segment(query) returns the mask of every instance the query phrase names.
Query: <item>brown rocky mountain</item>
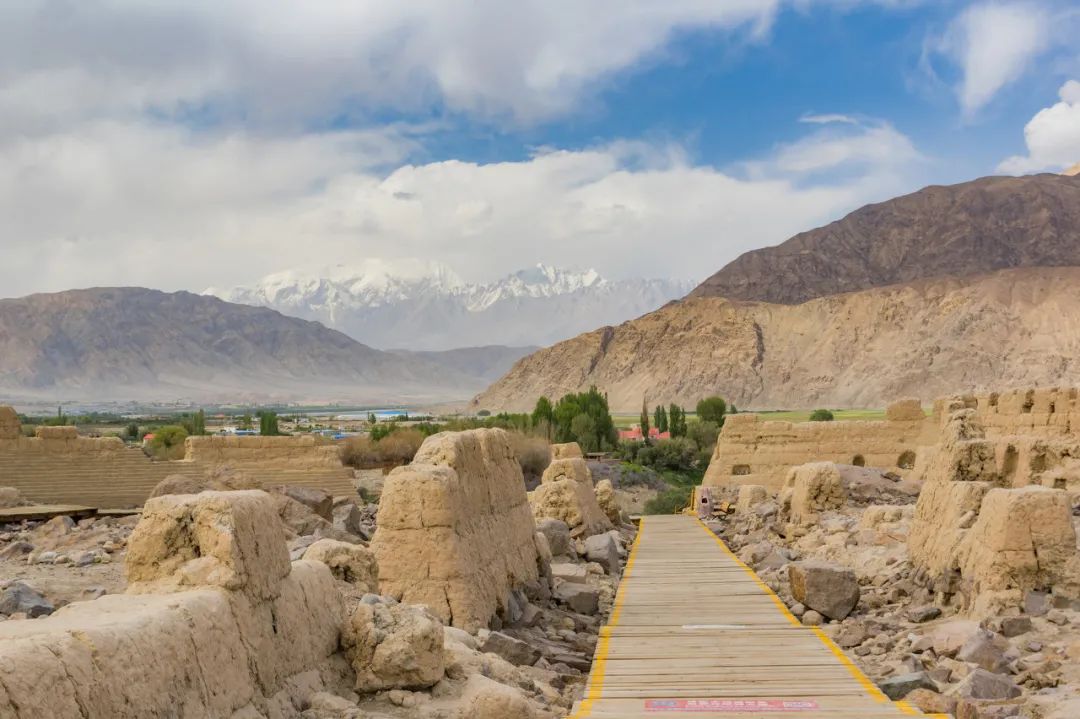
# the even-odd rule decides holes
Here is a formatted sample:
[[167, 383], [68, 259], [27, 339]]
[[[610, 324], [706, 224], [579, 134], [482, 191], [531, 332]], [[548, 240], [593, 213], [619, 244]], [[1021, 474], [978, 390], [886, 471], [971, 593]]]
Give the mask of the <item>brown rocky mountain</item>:
[[110, 399], [333, 400], [339, 401], [438, 400], [467, 396], [484, 382], [422, 357], [397, 355], [375, 350], [318, 323], [289, 317], [272, 310], [229, 303], [216, 298], [183, 292], [167, 293], [139, 288], [97, 288], [0, 300], [0, 398]]
[[702, 283], [691, 296], [794, 304], [819, 297], [933, 277], [977, 275], [1001, 269], [1032, 266], [1080, 266], [1080, 176], [1045, 174], [1021, 177], [988, 177], [956, 185], [928, 187], [912, 194], [862, 208], [829, 225], [796, 235], [780, 245], [745, 253]]
[[616, 327], [606, 327], [544, 349], [519, 361], [508, 374], [472, 401], [474, 409], [529, 410], [540, 395], [556, 398], [594, 384], [607, 393], [613, 409], [635, 412], [645, 396], [650, 404], [675, 401], [691, 407], [704, 396], [720, 394], [744, 408], [879, 407], [896, 398], [910, 396], [930, 399], [959, 391], [1016, 386], [1077, 385], [1080, 381], [1080, 267], [1010, 269], [978, 277], [935, 279], [820, 298], [796, 305], [735, 301], [717, 297], [691, 297]]

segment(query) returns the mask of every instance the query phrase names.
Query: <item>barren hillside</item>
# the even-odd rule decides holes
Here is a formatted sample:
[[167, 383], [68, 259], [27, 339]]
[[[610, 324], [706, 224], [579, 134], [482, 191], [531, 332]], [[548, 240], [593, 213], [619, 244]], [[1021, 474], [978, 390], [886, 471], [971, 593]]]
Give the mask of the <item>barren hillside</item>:
[[396, 355], [375, 350], [318, 323], [287, 317], [272, 310], [239, 305], [185, 292], [167, 293], [139, 288], [99, 288], [0, 300], [0, 397], [48, 397], [56, 399], [145, 399], [310, 400], [397, 401], [408, 398], [427, 400], [467, 396], [478, 380], [421, 357]]
[[474, 400], [474, 408], [518, 410], [530, 408], [540, 394], [554, 397], [595, 384], [608, 394], [613, 408], [630, 411], [640, 408], [643, 395], [652, 403], [676, 401], [690, 406], [704, 396], [719, 392], [741, 408], [872, 407], [904, 395], [929, 399], [967, 389], [1080, 383], [1080, 267], [1010, 269], [973, 278], [929, 280], [821, 298], [797, 306], [735, 301], [710, 297], [691, 297], [629, 322], [585, 334], [521, 359], [508, 374]]
[[835, 222], [795, 236], [780, 245], [745, 253], [695, 288], [693, 296], [794, 304], [818, 297], [934, 277], [972, 276], [1003, 269], [1033, 266], [1080, 266], [1080, 176], [1046, 174], [1022, 177], [988, 177], [950, 186], [931, 186], [914, 193], [862, 208]]

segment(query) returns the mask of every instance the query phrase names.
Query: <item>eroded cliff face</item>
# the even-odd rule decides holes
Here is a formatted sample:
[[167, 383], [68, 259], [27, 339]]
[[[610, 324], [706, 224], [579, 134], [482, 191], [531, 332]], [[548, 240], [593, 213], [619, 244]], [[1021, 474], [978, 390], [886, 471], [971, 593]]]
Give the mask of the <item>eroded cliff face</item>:
[[510, 372], [473, 401], [475, 408], [529, 410], [540, 395], [556, 397], [594, 385], [607, 392], [612, 408], [631, 412], [640, 407], [643, 396], [656, 403], [677, 402], [691, 406], [704, 396], [720, 393], [741, 408], [875, 407], [904, 396], [927, 400], [955, 392], [1014, 387], [1076, 384], [1080, 379], [1080, 267], [1014, 269], [972, 278], [930, 280], [821, 298], [798, 305], [740, 302], [719, 298], [689, 298], [613, 328], [603, 328], [540, 351], [519, 361]]

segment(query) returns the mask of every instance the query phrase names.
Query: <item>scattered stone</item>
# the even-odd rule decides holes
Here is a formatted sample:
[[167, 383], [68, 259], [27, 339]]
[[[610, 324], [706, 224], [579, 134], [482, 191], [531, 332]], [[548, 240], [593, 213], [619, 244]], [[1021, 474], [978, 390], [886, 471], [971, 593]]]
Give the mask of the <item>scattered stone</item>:
[[917, 687], [907, 694], [903, 699], [926, 714], [952, 714], [956, 711], [957, 699], [938, 693], [936, 689], [927, 687]]
[[956, 656], [958, 660], [975, 664], [988, 672], [1000, 672], [1007, 666], [1008, 662], [1005, 656], [1003, 644], [994, 633], [984, 630], [980, 630], [971, 637], [961, 648]]
[[489, 633], [480, 648], [480, 652], [497, 654], [511, 663], [516, 665], [531, 666], [541, 657], [541, 651], [525, 642], [497, 631]]
[[797, 601], [831, 619], [841, 620], [847, 617], [858, 603], [860, 596], [859, 584], [854, 571], [845, 567], [815, 560], [811, 560], [789, 564], [789, 578], [792, 594]]
[[282, 494], [307, 507], [314, 513], [323, 519], [332, 522], [334, 518], [333, 509], [333, 497], [326, 491], [310, 487], [290, 485], [281, 485], [270, 488], [271, 492]]
[[599, 590], [585, 585], [569, 582], [563, 582], [556, 587], [554, 591], [555, 598], [577, 613], [588, 615], [595, 614], [599, 608]]
[[610, 534], [605, 533], [591, 536], [585, 539], [585, 556], [591, 562], [595, 562], [601, 565], [606, 573], [614, 575], [619, 573], [619, 557], [618, 546]]
[[892, 677], [879, 682], [878, 686], [886, 696], [895, 701], [903, 699], [911, 692], [918, 689], [937, 691], [937, 687], [925, 671], [920, 671]]
[[570, 537], [570, 527], [561, 519], [552, 519], [541, 519], [537, 521], [537, 530], [546, 537], [553, 556], [560, 557], [569, 557], [571, 552]]
[[54, 605], [39, 592], [25, 583], [16, 581], [0, 593], [0, 614], [11, 615], [18, 613], [23, 613], [30, 618], [35, 618], [51, 614], [55, 609]]
[[982, 668], [975, 668], [955, 686], [948, 691], [952, 696], [976, 699], [1010, 699], [1020, 696], [1021, 690], [1006, 676], [988, 671]]
[[586, 566], [567, 562], [560, 562], [550, 564], [551, 575], [554, 579], [558, 579], [566, 582], [584, 584], [586, 583], [587, 571]]
[[1058, 609], [1053, 609], [1046, 613], [1046, 620], [1054, 624], [1061, 626], [1069, 624], [1069, 618], [1065, 613]]
[[942, 613], [940, 608], [932, 605], [928, 605], [909, 610], [907, 614], [909, 620], [915, 623], [923, 623], [940, 617]]
[[806, 626], [820, 626], [824, 621], [824, 617], [818, 612], [814, 610], [806, 610], [801, 617], [802, 624]]
[[1008, 638], [1016, 637], [1031, 631], [1033, 626], [1030, 617], [1023, 616], [1002, 617], [1000, 631], [1002, 635]]

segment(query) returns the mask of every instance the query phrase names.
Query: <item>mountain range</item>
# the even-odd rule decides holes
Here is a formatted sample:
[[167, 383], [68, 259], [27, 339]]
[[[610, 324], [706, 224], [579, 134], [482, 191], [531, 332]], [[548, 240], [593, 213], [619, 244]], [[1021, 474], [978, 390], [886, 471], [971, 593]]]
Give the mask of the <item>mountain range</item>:
[[0, 396], [5, 398], [87, 400], [119, 399], [277, 402], [281, 401], [426, 402], [464, 397], [486, 384], [486, 378], [425, 356], [388, 353], [373, 349], [319, 323], [288, 317], [269, 309], [240, 305], [186, 292], [167, 293], [140, 288], [96, 288], [0, 300]]
[[270, 275], [252, 285], [223, 289], [210, 288], [203, 292], [232, 302], [272, 308], [291, 316], [318, 321], [375, 348], [436, 351], [497, 345], [513, 347], [545, 346], [606, 323], [620, 322], [641, 315], [687, 294], [693, 283], [659, 279], [608, 280], [594, 270], [572, 271], [541, 264], [488, 283], [466, 283], [450, 267], [430, 261], [372, 259], [353, 265], [341, 265], [308, 271], [290, 270]]
[[612, 407], [629, 412], [641, 407], [643, 398], [652, 404], [676, 401], [690, 406], [709, 394], [722, 394], [742, 408], [876, 407], [904, 395], [928, 399], [947, 393], [989, 388], [1080, 383], [1080, 210], [1080, 175], [1039, 175], [1007, 178], [991, 177], [949, 187], [935, 187], [858, 210], [825, 227], [798, 235], [783, 244], [742, 255], [703, 283], [687, 298], [630, 321], [586, 333], [523, 358], [503, 378], [473, 400], [474, 409], [525, 409], [542, 394], [554, 398], [595, 385], [608, 394]]

